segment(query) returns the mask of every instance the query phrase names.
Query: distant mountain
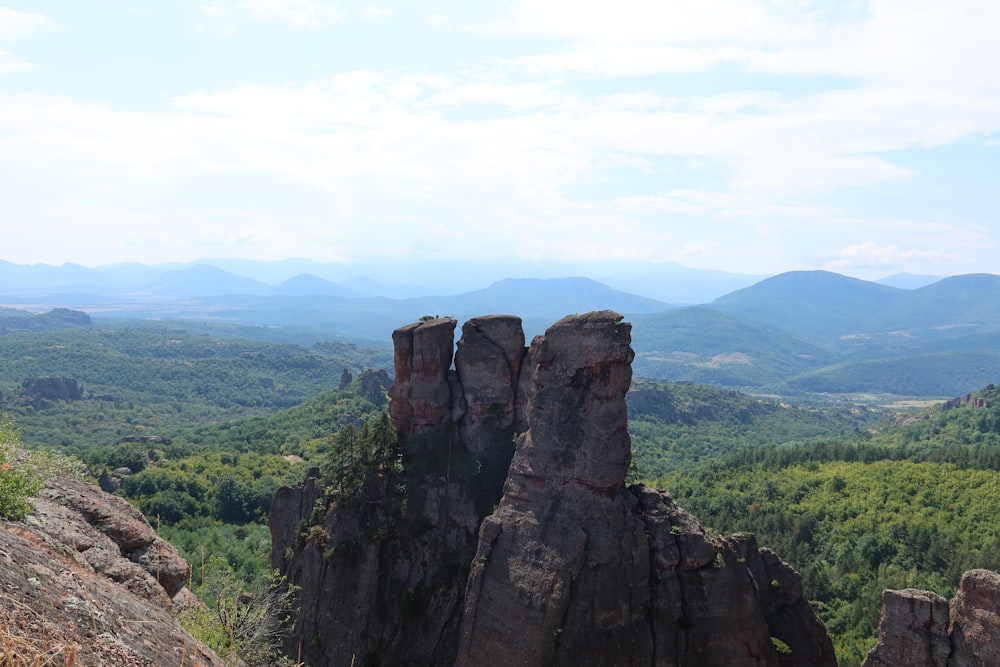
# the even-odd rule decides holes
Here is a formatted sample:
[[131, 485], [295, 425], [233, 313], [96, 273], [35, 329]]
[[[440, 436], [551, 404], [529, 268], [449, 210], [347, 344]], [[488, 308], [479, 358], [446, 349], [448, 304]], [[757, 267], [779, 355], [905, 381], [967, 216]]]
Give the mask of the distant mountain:
[[[202, 258], [195, 263], [209, 265], [270, 285], [278, 285], [303, 272], [356, 290], [366, 295], [399, 298], [455, 295], [486, 287], [506, 278], [548, 279], [569, 276], [587, 276], [615, 289], [668, 303], [689, 304], [707, 303], [717, 297], [759, 281], [763, 276], [693, 268], [670, 262], [617, 261], [613, 260], [557, 262], [484, 261], [453, 258], [447, 260], [355, 262], [323, 262], [299, 259], [267, 261], [221, 258]], [[161, 272], [188, 267], [192, 265], [158, 265], [153, 268]], [[108, 271], [114, 267], [98, 267]]]
[[602, 273], [594, 274], [597, 280], [614, 288], [627, 292], [641, 295], [669, 303], [684, 305], [706, 304], [721, 296], [757, 283], [766, 277], [759, 275], [736, 274], [723, 271], [696, 269], [677, 264], [668, 263], [640, 265], [634, 269], [637, 273], [620, 272], [612, 275]]
[[771, 384], [833, 362], [836, 358], [830, 352], [779, 329], [743, 318], [738, 318], [708, 307], [686, 307], [655, 314], [633, 316], [633, 346], [636, 356], [633, 366], [636, 376], [641, 376], [731, 386], [751, 387]]
[[797, 271], [784, 273], [719, 298], [712, 302], [712, 306], [724, 312], [773, 326], [814, 341], [831, 342], [841, 336], [867, 332], [870, 318], [896, 306], [907, 296], [907, 291], [825, 271]]
[[[234, 294], [128, 302], [118, 311], [106, 308], [93, 314], [102, 317], [136, 317], [166, 319], [198, 319], [270, 326], [322, 329], [339, 336], [370, 338], [387, 341], [395, 328], [417, 320], [426, 315], [453, 316], [461, 322], [475, 316], [494, 313], [512, 313], [522, 317], [526, 334], [531, 338], [568, 313], [610, 309], [629, 315], [662, 311], [671, 308], [668, 304], [618, 291], [591, 280], [578, 278], [543, 280], [505, 280], [484, 289], [453, 296], [390, 299], [381, 297], [347, 297], [327, 295]], [[174, 279], [152, 287], [163, 293], [192, 294], [195, 289], [208, 290], [201, 282], [227, 277], [225, 273], [214, 270], [193, 272], [189, 270], [169, 276]], [[225, 286], [216, 282], [212, 286], [218, 295]]]
[[911, 292], [883, 317], [898, 323], [906, 323], [910, 326], [956, 326], [971, 324], [994, 324], [1000, 322], [1000, 276], [988, 274], [970, 274], [946, 278]]
[[193, 267], [168, 272], [143, 286], [144, 290], [154, 295], [163, 297], [182, 298], [203, 297], [227, 295], [263, 295], [273, 293], [273, 288], [262, 283], [236, 275], [209, 265], [197, 265]]
[[56, 291], [86, 292], [103, 289], [113, 283], [113, 279], [101, 271], [69, 263], [58, 266], [44, 264], [20, 265], [0, 260], [0, 294], [11, 294], [28, 292], [45, 293]]
[[486, 288], [448, 297], [430, 297], [413, 301], [429, 305], [440, 302], [441, 307], [464, 313], [514, 313], [526, 318], [535, 317], [548, 317], [557, 312], [567, 314], [609, 309], [624, 313], [648, 313], [666, 310], [673, 306], [660, 301], [620, 291], [588, 278], [571, 277], [544, 279], [506, 279], [495, 283]]
[[[451, 293], [450, 291], [446, 292], [437, 291], [430, 287], [414, 283], [391, 283], [373, 279], [366, 276], [352, 276], [337, 282], [342, 285], [355, 291], [364, 296], [380, 296], [389, 298], [400, 299], [412, 298], [434, 294], [442, 294]], [[458, 290], [459, 293], [465, 290]]]
[[[147, 318], [208, 322], [210, 327], [245, 325], [256, 327], [253, 338], [310, 341], [328, 338], [387, 341], [393, 329], [427, 315], [453, 316], [461, 322], [481, 314], [509, 313], [521, 316], [529, 339], [569, 313], [614, 309], [632, 321], [636, 375], [777, 392], [891, 392], [915, 396], [948, 395], [1000, 380], [1000, 276], [981, 274], [949, 277], [920, 287], [903, 288], [852, 278], [825, 271], [798, 271], [772, 276], [719, 297], [706, 306], [682, 307], [647, 295], [671, 291], [666, 275], [685, 275], [683, 266], [642, 264], [635, 268], [609, 262], [602, 272], [620, 285], [646, 278], [645, 296], [584, 277], [506, 278], [456, 294], [447, 291], [462, 283], [475, 286], [482, 276], [466, 262], [447, 265], [452, 277], [442, 284], [440, 274], [414, 274], [423, 285], [396, 283], [401, 267], [389, 267], [375, 280], [356, 273], [334, 280], [331, 274], [358, 270], [361, 266], [299, 261], [268, 263], [228, 260], [236, 272], [212, 265], [113, 265], [97, 270], [70, 264], [23, 266], [0, 261], [0, 303], [21, 304], [35, 312], [40, 304], [87, 312], [94, 318]], [[258, 267], [273, 278], [290, 269], [312, 267], [275, 282], [256, 281], [241, 272]], [[24, 325], [22, 313], [7, 313], [16, 328]], [[708, 279], [747, 279], [732, 274], [704, 276]], [[434, 283], [446, 291], [426, 294]], [[896, 276], [900, 284], [920, 278]]]
[[170, 263], [150, 265], [135, 263], [118, 263], [97, 267], [101, 272], [110, 277], [117, 288], [122, 291], [131, 291], [141, 286], [154, 281], [167, 272], [177, 271], [196, 267], [197, 263]]
[[277, 294], [298, 296], [317, 295], [352, 297], [366, 295], [358, 291], [313, 275], [302, 273], [286, 281], [277, 287], [275, 291]]

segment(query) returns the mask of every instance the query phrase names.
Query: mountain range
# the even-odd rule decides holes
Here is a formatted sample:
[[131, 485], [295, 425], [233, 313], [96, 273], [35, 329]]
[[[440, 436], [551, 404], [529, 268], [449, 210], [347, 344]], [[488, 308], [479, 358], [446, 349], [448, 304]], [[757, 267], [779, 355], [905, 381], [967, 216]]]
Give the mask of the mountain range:
[[[182, 321], [193, 328], [200, 321], [255, 327], [254, 337], [306, 342], [331, 338], [384, 345], [395, 327], [428, 316], [452, 316], [461, 321], [487, 313], [514, 313], [522, 317], [528, 339], [565, 314], [611, 308], [633, 321], [634, 367], [638, 376], [699, 382], [781, 394], [822, 393], [887, 393], [911, 396], [953, 396], [993, 382], [1000, 376], [1000, 275], [975, 274], [942, 278], [902, 275], [871, 282], [824, 271], [794, 271], [762, 279], [715, 272], [716, 287], [726, 280], [747, 283], [696, 306], [649, 297], [665, 291], [652, 276], [641, 291], [629, 291], [585, 277], [503, 278], [483, 287], [433, 295], [417, 284], [423, 276], [417, 273], [406, 297], [402, 284], [357, 277], [336, 282], [309, 272], [299, 272], [275, 285], [210, 264], [145, 266], [132, 264], [90, 269], [78, 265], [26, 266], [0, 262], [0, 300], [5, 306], [37, 311], [44, 307], [65, 307], [85, 311], [96, 320], [138, 318]], [[278, 275], [275, 264], [245, 262], [234, 268], [257, 266]], [[285, 262], [281, 271], [328, 266]], [[453, 282], [471, 282], [458, 273]]]
[[260, 261], [224, 259], [205, 259], [194, 262], [147, 265], [132, 263], [113, 264], [91, 268], [73, 264], [54, 266], [44, 264], [22, 265], [0, 260], [0, 294], [9, 297], [43, 294], [90, 294], [104, 297], [187, 298], [241, 294], [260, 295], [332, 295], [350, 297], [370, 297], [405, 298], [454, 295], [480, 289], [507, 278], [559, 278], [567, 276], [589, 276], [613, 288], [662, 301], [685, 304], [702, 303], [760, 280], [763, 276], [697, 269], [671, 263], [611, 262], [575, 262], [549, 266], [515, 261], [494, 264], [467, 260], [452, 260], [419, 264], [385, 263], [337, 263], [306, 260]]
[[[399, 299], [433, 295], [448, 296], [481, 289], [506, 278], [558, 278], [584, 275], [615, 289], [674, 304], [689, 305], [706, 303], [736, 290], [756, 284], [768, 276], [699, 269], [668, 262], [594, 261], [545, 265], [515, 261], [494, 263], [453, 260], [421, 264], [363, 263], [341, 263], [300, 260], [264, 261], [227, 259], [203, 259], [192, 262], [154, 264], [122, 263], [91, 267], [68, 263], [57, 266], [45, 264], [24, 265], [0, 260], [0, 297], [19, 298], [35, 295], [85, 295], [106, 297], [187, 298], [240, 294], [263, 295], [330, 295], [350, 297], [380, 296]], [[884, 277], [875, 283], [906, 289], [916, 289], [938, 281], [943, 277], [902, 273]]]

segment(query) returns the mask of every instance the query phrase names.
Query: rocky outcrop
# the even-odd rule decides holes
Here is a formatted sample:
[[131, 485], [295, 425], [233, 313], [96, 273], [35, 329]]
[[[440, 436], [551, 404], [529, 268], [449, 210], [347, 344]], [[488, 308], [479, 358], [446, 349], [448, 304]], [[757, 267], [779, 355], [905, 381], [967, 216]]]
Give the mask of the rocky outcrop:
[[894, 667], [900, 665], [915, 667], [986, 667], [1000, 664], [1000, 574], [980, 569], [966, 572], [962, 577], [958, 593], [950, 602], [936, 593], [911, 589], [883, 591], [883, 607], [878, 641], [865, 660], [862, 667]]
[[21, 522], [0, 522], [0, 625], [5, 633], [4, 646], [16, 646], [15, 653], [28, 664], [39, 655], [39, 664], [72, 664], [71, 655], [77, 664], [128, 667], [189, 664], [221, 667], [224, 663], [181, 628], [171, 613], [174, 597], [184, 597], [188, 566], [177, 550], [158, 536], [138, 511], [121, 499], [104, 493], [97, 487], [72, 480], [50, 479], [35, 501], [36, 509]]
[[25, 380], [22, 386], [24, 393], [29, 396], [45, 399], [73, 401], [84, 399], [83, 386], [75, 379], [63, 377], [39, 377]]
[[391, 509], [392, 471], [383, 468], [370, 473], [359, 500], [328, 500], [315, 476], [297, 488], [281, 490], [272, 507], [273, 562], [299, 587], [302, 612], [290, 651], [315, 667], [367, 662], [476, 666], [572, 665], [835, 666], [831, 641], [802, 593], [800, 576], [749, 536], [711, 537], [698, 520], [676, 505], [667, 492], [623, 484], [631, 455], [625, 398], [631, 379], [630, 327], [617, 313], [603, 311], [563, 318], [525, 348], [519, 319], [509, 316], [479, 317], [465, 324], [451, 370], [455, 320], [439, 319], [406, 326], [394, 332], [396, 381], [390, 391], [390, 413], [399, 434], [404, 465], [405, 509]]
[[457, 322], [450, 318], [439, 318], [402, 327], [393, 332], [395, 380], [389, 392], [394, 425], [402, 438], [409, 438], [431, 428], [451, 423], [452, 387], [455, 373], [450, 372], [454, 343], [454, 330]]
[[384, 406], [387, 402], [386, 392], [391, 387], [391, 381], [388, 374], [385, 369], [365, 369], [359, 375], [359, 392], [360, 396], [376, 406]]
[[870, 651], [864, 664], [870, 667], [894, 667], [901, 665], [936, 667], [946, 667], [951, 649], [950, 641], [948, 636], [949, 604], [947, 599], [935, 593], [913, 589], [883, 591], [883, 606], [878, 644]]

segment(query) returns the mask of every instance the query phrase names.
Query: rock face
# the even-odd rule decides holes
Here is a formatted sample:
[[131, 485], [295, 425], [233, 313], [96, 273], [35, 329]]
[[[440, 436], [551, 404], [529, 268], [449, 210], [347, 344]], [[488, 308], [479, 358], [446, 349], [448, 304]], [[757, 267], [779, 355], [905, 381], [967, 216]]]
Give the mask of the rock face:
[[384, 406], [386, 403], [386, 391], [392, 384], [387, 372], [383, 369], [365, 369], [360, 373], [358, 378], [360, 385], [359, 392], [361, 396], [376, 406]]
[[966, 572], [962, 577], [958, 593], [950, 602], [935, 593], [910, 589], [883, 592], [883, 608], [878, 642], [868, 655], [862, 667], [887, 667], [901, 665], [916, 667], [985, 667], [1000, 664], [1000, 574], [980, 569]]
[[104, 493], [97, 487], [66, 479], [49, 480], [35, 503], [37, 508], [22, 522], [0, 522], [0, 625], [6, 628], [5, 646], [13, 644], [19, 657], [27, 656], [26, 665], [37, 655], [57, 659], [53, 664], [70, 664], [68, 657], [74, 654], [76, 664], [116, 667], [146, 667], [183, 664], [221, 667], [224, 663], [184, 631], [171, 614], [172, 597], [183, 597], [189, 568], [176, 549], [159, 537], [138, 511], [121, 499]]
[[948, 634], [949, 608], [948, 600], [936, 593], [912, 589], [888, 590], [883, 592], [883, 609], [880, 624], [880, 634], [878, 643], [870, 652], [864, 664], [870, 667], [893, 667], [900, 665], [946, 667], [951, 646]]
[[83, 399], [83, 387], [76, 379], [62, 377], [40, 377], [24, 380], [23, 389], [26, 395], [47, 399], [72, 401]]
[[[303, 659], [314, 667], [363, 663], [480, 666], [568, 665], [835, 666], [832, 644], [802, 593], [799, 575], [747, 535], [715, 539], [665, 492], [623, 483], [631, 457], [625, 398], [631, 379], [630, 327], [617, 313], [603, 311], [561, 319], [525, 349], [519, 319], [509, 316], [480, 317], [466, 323], [450, 370], [455, 320], [441, 319], [402, 327], [394, 333], [396, 372], [389, 410], [401, 440], [405, 468], [422, 471], [417, 480], [410, 476], [406, 515], [380, 510], [377, 517], [363, 508], [386, 498], [382, 470], [371, 475], [359, 510], [340, 502], [327, 509], [317, 478], [279, 493], [272, 508], [273, 563], [301, 587], [302, 615], [295, 629]], [[293, 526], [313, 515], [318, 500], [328, 557], [293, 534]], [[351, 545], [351, 559], [338, 560], [337, 545]], [[374, 524], [383, 539], [368, 539]]]

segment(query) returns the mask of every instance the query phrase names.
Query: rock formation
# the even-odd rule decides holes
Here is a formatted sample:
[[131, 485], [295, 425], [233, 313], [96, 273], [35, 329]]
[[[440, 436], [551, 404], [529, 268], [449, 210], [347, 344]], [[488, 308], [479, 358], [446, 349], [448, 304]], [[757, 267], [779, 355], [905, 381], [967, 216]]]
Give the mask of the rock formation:
[[383, 467], [368, 474], [360, 499], [329, 499], [315, 474], [295, 489], [281, 489], [272, 506], [272, 562], [298, 586], [301, 611], [289, 651], [313, 666], [374, 663], [479, 666], [567, 665], [834, 666], [832, 644], [802, 593], [799, 575], [747, 535], [714, 538], [663, 491], [623, 484], [631, 456], [625, 397], [631, 378], [630, 326], [611, 311], [564, 317], [525, 348], [518, 317], [486, 316], [466, 323], [452, 363], [455, 320], [445, 318], [409, 325], [394, 332], [396, 380], [390, 391], [390, 413], [400, 438], [405, 497], [393, 503], [394, 472]]
[[0, 522], [0, 621], [4, 642], [26, 665], [39, 656], [38, 664], [67, 664], [90, 665], [113, 667], [151, 667], [155, 665], [200, 665], [210, 667], [226, 664], [183, 630], [172, 615], [173, 598], [184, 598], [189, 567], [174, 547], [160, 538], [137, 510], [122, 499], [104, 493], [97, 487], [71, 480], [50, 479], [35, 501], [36, 509], [21, 522]]
[[862, 667], [895, 667], [901, 665], [912, 667], [984, 667], [1000, 665], [1000, 574], [980, 569], [966, 572], [962, 577], [958, 593], [950, 602], [936, 593], [909, 589], [899, 591], [887, 590], [883, 592], [883, 608], [878, 642], [868, 655]]
[[386, 392], [391, 385], [391, 381], [387, 372], [383, 369], [365, 369], [358, 375], [359, 385], [359, 394], [371, 403], [380, 407], [386, 405]]
[[24, 393], [29, 396], [47, 399], [72, 401], [84, 399], [83, 386], [75, 379], [63, 377], [38, 377], [25, 380], [22, 386]]

